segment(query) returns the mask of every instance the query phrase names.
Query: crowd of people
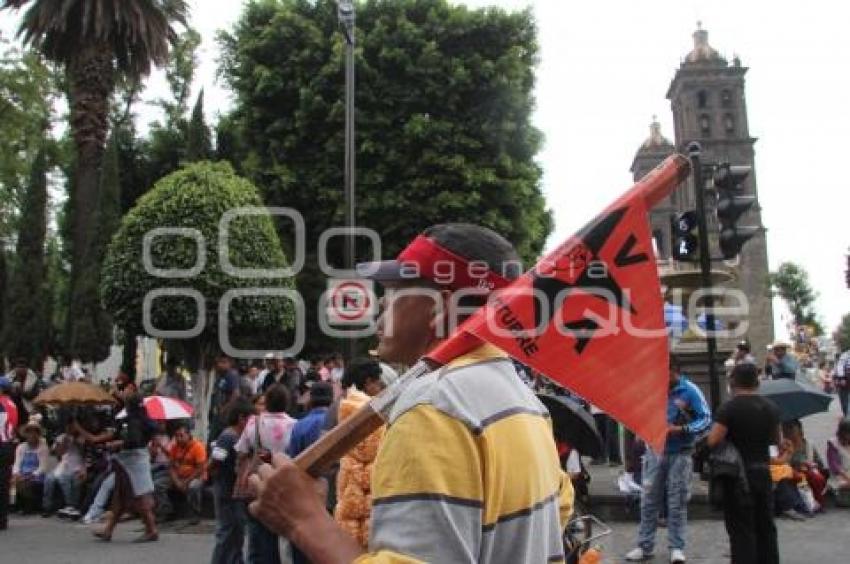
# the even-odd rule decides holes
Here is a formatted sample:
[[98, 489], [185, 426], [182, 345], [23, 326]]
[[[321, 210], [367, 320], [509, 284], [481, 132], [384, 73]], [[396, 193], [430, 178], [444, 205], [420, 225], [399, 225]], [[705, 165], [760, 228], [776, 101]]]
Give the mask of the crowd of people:
[[[247, 504], [256, 497], [248, 478], [258, 465], [280, 452], [294, 458], [392, 381], [395, 371], [376, 360], [357, 360], [346, 368], [337, 354], [309, 364], [275, 356], [239, 367], [223, 353], [216, 358], [213, 401], [208, 422], [211, 440], [207, 445], [194, 437], [192, 420], [152, 421], [146, 413], [136, 384], [126, 372], [118, 373], [112, 391], [116, 406], [47, 410], [33, 407], [33, 393], [23, 393], [34, 374], [21, 360], [0, 383], [0, 403], [19, 413], [16, 427], [7, 419], [5, 445], [18, 441], [13, 452], [5, 455], [10, 467], [15, 510], [104, 525], [94, 533], [108, 541], [124, 513], [136, 513], [146, 527], [138, 542], [157, 541], [157, 524], [184, 515], [192, 525], [202, 516], [205, 496], [212, 499], [217, 525], [213, 562], [239, 562], [245, 553], [247, 562], [281, 562], [277, 533], [247, 512]], [[775, 380], [800, 367], [778, 342], [768, 371], [757, 367], [746, 342], [741, 342], [731, 359], [729, 381], [732, 398], [716, 413], [707, 444], [713, 447], [725, 440], [737, 446], [747, 496], [741, 496], [741, 485], [719, 487], [734, 562], [776, 562], [776, 515], [802, 520], [822, 511], [829, 491], [842, 506], [850, 499], [850, 419], [842, 421], [823, 458], [805, 436], [799, 420], [783, 421], [775, 407], [755, 393], [766, 372]], [[625, 556], [628, 561], [651, 557], [658, 523], [667, 524], [671, 562], [684, 562], [688, 498], [696, 441], [707, 433], [713, 419], [700, 389], [682, 375], [676, 356], [671, 356], [668, 411], [669, 437], [663, 453], [641, 449], [642, 495], [637, 547]], [[327, 507], [343, 529], [365, 549], [369, 539], [371, 470], [385, 430], [381, 429], [346, 455], [328, 476], [332, 485]], [[171, 359], [152, 390], [159, 395], [185, 400], [191, 395], [179, 363]], [[621, 464], [621, 445], [616, 421], [593, 409], [604, 439], [602, 461]], [[577, 495], [586, 472], [578, 452], [561, 443], [561, 465], [576, 483]], [[567, 393], [522, 366], [516, 366], [521, 380], [542, 393]], [[293, 545], [292, 562], [307, 562], [305, 556]], [[836, 363], [839, 368], [850, 356], [845, 353]], [[828, 381], [842, 380], [833, 369]], [[127, 416], [114, 418], [121, 409]]]
[[[244, 539], [248, 539], [247, 562], [281, 562], [276, 535], [247, 513], [247, 505], [254, 496], [247, 478], [276, 452], [295, 457], [396, 377], [394, 369], [373, 359], [357, 360], [344, 370], [341, 355], [331, 355], [310, 363], [270, 354], [262, 361], [239, 364], [223, 353], [215, 359], [213, 398], [208, 421], [209, 443], [198, 440], [195, 419], [152, 420], [144, 407], [144, 396], [153, 394], [183, 401], [191, 400], [192, 388], [179, 362], [170, 355], [159, 380], [139, 385], [127, 371], [118, 372], [110, 388], [113, 404], [94, 406], [36, 407], [32, 401], [41, 391], [65, 381], [65, 373], [44, 379], [18, 359], [9, 375], [0, 377], [0, 468], [5, 476], [0, 501], [11, 502], [13, 511], [72, 520], [95, 526], [94, 535], [108, 542], [123, 515], [133, 512], [146, 525], [138, 543], [158, 540], [158, 524], [181, 517], [196, 525], [204, 512], [205, 500], [211, 498], [217, 522], [214, 562], [242, 562]], [[340, 467], [340, 503], [336, 509], [340, 523], [365, 546], [368, 534], [369, 465], [376, 455], [380, 432], [343, 458]], [[5, 529], [10, 506], [0, 506], [0, 524]], [[70, 375], [68, 381], [86, 381], [86, 372]]]

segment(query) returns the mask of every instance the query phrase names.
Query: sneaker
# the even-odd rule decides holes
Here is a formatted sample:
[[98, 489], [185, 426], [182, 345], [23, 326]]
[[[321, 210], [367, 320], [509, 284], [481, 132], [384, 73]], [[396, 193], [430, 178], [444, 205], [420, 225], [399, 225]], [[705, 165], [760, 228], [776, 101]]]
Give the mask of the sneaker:
[[81, 523], [85, 525], [90, 525], [95, 523], [100, 520], [101, 515], [91, 512], [89, 512], [82, 518]]
[[625, 560], [631, 562], [639, 562], [649, 560], [654, 556], [652, 552], [645, 551], [640, 547], [636, 547], [625, 555]]
[[65, 506], [56, 512], [56, 515], [61, 518], [66, 518], [70, 516], [70, 513], [74, 510], [73, 508], [69, 506]]
[[83, 523], [89, 525], [105, 521], [107, 516], [105, 512], [103, 513], [98, 512], [93, 514], [88, 514], [82, 519]]
[[686, 562], [686, 558], [684, 552], [680, 549], [673, 549], [670, 553], [670, 560], [671, 564], [682, 564]]
[[70, 508], [66, 513], [66, 515], [69, 519], [74, 520], [79, 520], [82, 516], [80, 512], [75, 508]]

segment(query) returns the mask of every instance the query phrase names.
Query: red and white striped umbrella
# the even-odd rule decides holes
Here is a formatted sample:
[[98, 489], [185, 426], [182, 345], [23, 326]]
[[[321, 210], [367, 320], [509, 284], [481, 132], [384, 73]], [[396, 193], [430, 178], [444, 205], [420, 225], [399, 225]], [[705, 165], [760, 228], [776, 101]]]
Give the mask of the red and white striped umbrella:
[[[143, 403], [150, 418], [156, 420], [164, 420], [187, 419], [192, 418], [193, 414], [193, 409], [191, 405], [181, 400], [165, 396], [152, 395], [144, 398]], [[123, 410], [115, 417], [122, 418], [126, 417], [126, 410]]]

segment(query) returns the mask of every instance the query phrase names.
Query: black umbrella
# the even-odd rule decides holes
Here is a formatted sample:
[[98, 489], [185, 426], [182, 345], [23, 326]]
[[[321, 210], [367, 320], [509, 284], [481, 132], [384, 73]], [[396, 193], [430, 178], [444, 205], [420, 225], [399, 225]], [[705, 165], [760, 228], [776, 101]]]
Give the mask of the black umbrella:
[[602, 450], [602, 440], [597, 430], [593, 417], [578, 403], [566, 397], [541, 393], [536, 395], [548, 410], [552, 419], [554, 434], [557, 439], [564, 441], [584, 455], [595, 457], [601, 456]]
[[801, 418], [813, 414], [827, 411], [832, 400], [832, 396], [824, 393], [810, 385], [801, 383], [791, 379], [776, 379], [762, 382], [759, 387], [759, 393], [773, 401], [779, 407], [783, 422]]

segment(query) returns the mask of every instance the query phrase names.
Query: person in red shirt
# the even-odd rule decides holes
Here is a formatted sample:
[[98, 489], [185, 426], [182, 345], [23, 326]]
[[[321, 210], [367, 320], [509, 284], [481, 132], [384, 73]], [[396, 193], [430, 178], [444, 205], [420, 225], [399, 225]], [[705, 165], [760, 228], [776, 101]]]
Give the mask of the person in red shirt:
[[9, 379], [4, 376], [0, 376], [0, 531], [8, 528], [9, 488], [14, 460], [15, 438], [15, 432], [19, 420], [17, 407], [9, 396], [12, 385]]

